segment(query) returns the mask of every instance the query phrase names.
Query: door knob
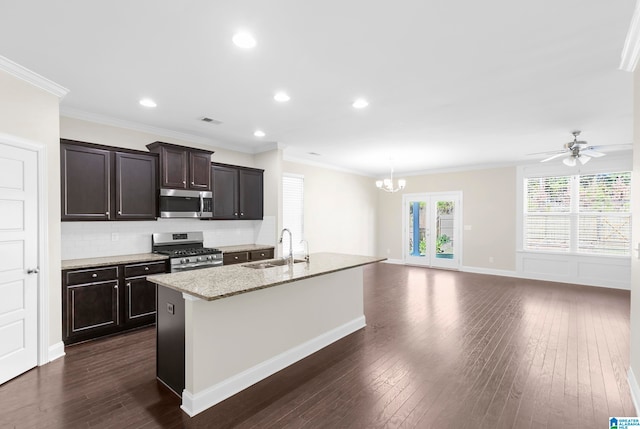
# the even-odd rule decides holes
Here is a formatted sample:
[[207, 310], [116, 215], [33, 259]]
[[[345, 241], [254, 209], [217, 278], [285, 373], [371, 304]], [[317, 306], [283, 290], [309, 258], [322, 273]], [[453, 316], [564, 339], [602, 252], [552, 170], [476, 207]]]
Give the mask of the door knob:
[[27, 274], [35, 274], [39, 273], [39, 269], [37, 268], [30, 268], [28, 269], [27, 270]]

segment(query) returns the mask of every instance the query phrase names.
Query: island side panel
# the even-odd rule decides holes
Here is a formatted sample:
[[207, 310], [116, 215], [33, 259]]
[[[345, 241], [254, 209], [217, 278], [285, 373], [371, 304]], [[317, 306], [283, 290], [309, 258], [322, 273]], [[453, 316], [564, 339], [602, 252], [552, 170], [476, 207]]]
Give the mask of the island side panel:
[[363, 302], [363, 275], [362, 266], [213, 301], [186, 301], [187, 327], [187, 339], [186, 348], [187, 376], [182, 408], [192, 416], [203, 410], [343, 337], [365, 326]]
[[156, 360], [157, 378], [160, 380], [177, 394], [181, 396], [185, 386], [185, 304], [182, 293], [162, 286], [157, 285], [157, 310], [156, 327], [157, 337]]

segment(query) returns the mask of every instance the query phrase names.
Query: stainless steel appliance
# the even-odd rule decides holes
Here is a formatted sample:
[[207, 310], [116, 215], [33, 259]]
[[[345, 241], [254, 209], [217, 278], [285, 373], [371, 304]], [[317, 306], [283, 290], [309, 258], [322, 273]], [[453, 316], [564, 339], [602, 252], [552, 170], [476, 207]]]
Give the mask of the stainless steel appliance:
[[213, 214], [213, 195], [211, 191], [199, 191], [189, 190], [167, 189], [160, 189], [159, 204], [160, 218], [210, 218]]
[[152, 252], [165, 255], [170, 256], [170, 272], [176, 272], [204, 268], [223, 266], [223, 257], [222, 253], [219, 249], [203, 247], [204, 239], [202, 232], [188, 232], [184, 233], [154, 233], [152, 236]]

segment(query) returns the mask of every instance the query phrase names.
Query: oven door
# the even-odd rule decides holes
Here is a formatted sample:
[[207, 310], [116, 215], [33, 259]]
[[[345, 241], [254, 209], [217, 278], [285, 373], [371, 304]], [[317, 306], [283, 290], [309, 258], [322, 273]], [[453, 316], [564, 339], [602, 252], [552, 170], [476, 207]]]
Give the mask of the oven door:
[[160, 189], [159, 208], [161, 218], [208, 218], [212, 217], [212, 192], [208, 191], [196, 191], [168, 189]]
[[193, 263], [185, 264], [180, 264], [178, 259], [174, 265], [172, 260], [170, 271], [172, 273], [199, 269], [219, 267], [223, 266], [223, 260], [215, 261], [210, 261]]

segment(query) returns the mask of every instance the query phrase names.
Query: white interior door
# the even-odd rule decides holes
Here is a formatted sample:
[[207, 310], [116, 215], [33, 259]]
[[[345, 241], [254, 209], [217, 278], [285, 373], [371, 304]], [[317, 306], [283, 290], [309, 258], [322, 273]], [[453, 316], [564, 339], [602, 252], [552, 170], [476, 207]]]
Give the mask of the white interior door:
[[36, 366], [38, 333], [37, 323], [38, 253], [38, 167], [36, 152], [0, 143], [0, 384]]
[[415, 265], [422, 265], [440, 268], [459, 269], [461, 262], [460, 254], [461, 246], [461, 192], [454, 192], [450, 193], [439, 193], [407, 194], [403, 195], [403, 258], [405, 263]]

